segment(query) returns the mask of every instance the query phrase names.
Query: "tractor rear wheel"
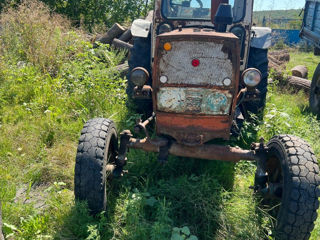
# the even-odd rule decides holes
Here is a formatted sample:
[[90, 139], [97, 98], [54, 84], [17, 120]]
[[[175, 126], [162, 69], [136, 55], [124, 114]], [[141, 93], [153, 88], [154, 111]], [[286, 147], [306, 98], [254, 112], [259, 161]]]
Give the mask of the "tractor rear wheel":
[[320, 183], [318, 162], [309, 144], [300, 138], [288, 135], [280, 135], [272, 138], [268, 144], [267, 172], [268, 178], [267, 185], [269, 189], [273, 189], [272, 194], [264, 195], [264, 204], [270, 209], [270, 213], [277, 221], [275, 229], [275, 239], [280, 240], [300, 240], [309, 239], [311, 233], [314, 227], [314, 222], [317, 218], [317, 210], [319, 206], [319, 191], [318, 187]]
[[255, 114], [257, 114], [263, 112], [266, 102], [267, 91], [268, 83], [268, 49], [260, 49], [252, 47], [251, 46], [250, 50], [248, 62], [248, 68], [254, 68], [258, 69], [261, 73], [262, 75], [262, 79], [260, 83], [257, 88], [258, 89], [260, 93], [259, 100], [252, 102], [246, 102], [245, 101], [244, 106], [246, 110]]
[[106, 210], [107, 200], [107, 194], [108, 176], [111, 172], [107, 172], [107, 164], [115, 164], [118, 148], [118, 141], [116, 129], [114, 124], [111, 120], [100, 118], [90, 120], [85, 124], [80, 137], [77, 152], [75, 168], [74, 191], [76, 200], [87, 201], [90, 212], [94, 214], [98, 214], [102, 211]]
[[310, 93], [310, 97], [309, 99], [311, 111], [319, 116], [320, 116], [320, 64], [319, 64], [315, 71], [312, 81]]
[[[151, 38], [150, 33], [147, 38], [137, 37], [134, 38], [134, 44], [132, 49], [131, 49], [129, 61], [128, 60], [129, 68], [129, 72], [127, 77], [128, 81], [126, 92], [130, 103], [128, 106], [133, 105], [135, 110], [140, 113], [152, 113], [152, 100], [142, 100], [133, 98], [134, 89], [134, 85], [130, 79], [130, 75], [132, 70], [137, 67], [144, 67], [149, 73], [152, 77], [151, 70]], [[148, 80], [147, 85], [152, 85], [152, 80], [150, 76], [149, 82]]]

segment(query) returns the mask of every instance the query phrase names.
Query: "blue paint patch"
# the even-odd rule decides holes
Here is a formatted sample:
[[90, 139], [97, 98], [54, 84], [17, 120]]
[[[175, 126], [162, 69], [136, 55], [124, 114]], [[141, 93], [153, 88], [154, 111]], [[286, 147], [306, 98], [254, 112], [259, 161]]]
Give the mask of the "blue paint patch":
[[179, 88], [163, 87], [165, 88], [160, 88], [157, 94], [157, 105], [159, 111], [192, 114], [219, 115], [229, 115], [233, 97], [228, 91], [220, 91], [211, 89], [195, 88]]
[[203, 100], [202, 105], [201, 107], [203, 112], [211, 113], [215, 113], [219, 112], [222, 113], [227, 114], [230, 108], [229, 107], [228, 99], [227, 98], [224, 94], [216, 92], [217, 93], [212, 93], [207, 95]]
[[299, 35], [300, 34], [300, 30], [296, 30], [278, 29], [272, 29], [272, 45], [274, 45], [280, 41], [282, 41], [287, 45], [295, 45], [299, 44], [302, 40]]

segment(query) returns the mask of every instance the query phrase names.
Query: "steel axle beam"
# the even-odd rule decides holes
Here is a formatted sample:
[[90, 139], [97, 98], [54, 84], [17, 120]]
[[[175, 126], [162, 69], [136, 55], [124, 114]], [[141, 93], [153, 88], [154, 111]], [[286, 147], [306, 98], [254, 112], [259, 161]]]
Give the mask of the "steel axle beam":
[[[254, 150], [245, 150], [240, 148], [234, 147], [211, 144], [206, 144], [192, 147], [183, 145], [176, 142], [174, 142], [169, 145], [169, 153], [176, 156], [195, 158], [210, 160], [216, 160], [232, 162], [238, 162], [241, 160], [258, 161], [259, 157]], [[151, 140], [147, 138], [143, 139], [130, 138], [128, 148], [139, 149], [149, 152], [153, 152], [160, 153], [160, 147], [167, 145], [167, 139]]]

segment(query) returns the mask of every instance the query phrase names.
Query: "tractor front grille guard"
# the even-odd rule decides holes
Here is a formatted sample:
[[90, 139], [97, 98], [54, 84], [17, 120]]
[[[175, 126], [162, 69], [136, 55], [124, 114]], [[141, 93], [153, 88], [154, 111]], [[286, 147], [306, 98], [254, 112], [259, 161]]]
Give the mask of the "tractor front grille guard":
[[[128, 149], [138, 149], [150, 152], [159, 153], [158, 158], [159, 162], [166, 162], [169, 154], [182, 157], [195, 158], [209, 160], [218, 160], [236, 163], [242, 160], [253, 161], [257, 161], [257, 170], [256, 175], [262, 179], [266, 178], [266, 158], [268, 150], [262, 138], [260, 142], [252, 144], [251, 150], [246, 150], [239, 147], [235, 147], [213, 144], [205, 144], [197, 146], [192, 146], [184, 145], [164, 137], [158, 137], [152, 140], [146, 128], [149, 123], [155, 119], [156, 116], [153, 112], [152, 116], [145, 121], [139, 123], [135, 126], [135, 130], [138, 134], [141, 130], [145, 133], [146, 137], [142, 139], [134, 138], [130, 130], [123, 131], [120, 135], [120, 145], [117, 160], [116, 162], [117, 168], [122, 168], [126, 165]], [[266, 187], [264, 181], [258, 184], [264, 188]]]

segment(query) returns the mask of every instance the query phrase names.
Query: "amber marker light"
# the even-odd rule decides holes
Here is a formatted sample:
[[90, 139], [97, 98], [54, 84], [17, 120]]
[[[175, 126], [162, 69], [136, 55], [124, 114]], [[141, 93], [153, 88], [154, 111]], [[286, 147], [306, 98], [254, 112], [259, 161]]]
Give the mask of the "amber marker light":
[[172, 45], [171, 44], [167, 42], [167, 43], [164, 44], [164, 49], [167, 51], [171, 51], [172, 47]]

